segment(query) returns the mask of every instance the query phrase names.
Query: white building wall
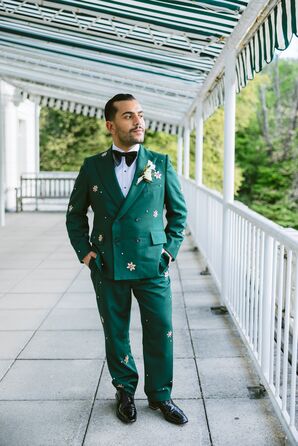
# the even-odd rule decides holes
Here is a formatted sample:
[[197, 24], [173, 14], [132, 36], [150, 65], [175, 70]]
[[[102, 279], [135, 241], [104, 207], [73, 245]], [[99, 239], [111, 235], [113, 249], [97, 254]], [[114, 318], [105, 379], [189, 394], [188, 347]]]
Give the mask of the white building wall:
[[39, 106], [31, 101], [27, 100], [20, 102], [14, 87], [2, 81], [2, 94], [4, 94], [5, 100], [4, 112], [3, 116], [4, 122], [4, 137], [2, 140], [4, 145], [3, 149], [4, 161], [4, 180], [5, 202], [5, 210], [10, 211], [15, 211], [16, 207], [16, 195], [15, 188], [20, 185], [20, 175], [23, 173], [37, 173], [39, 170]]

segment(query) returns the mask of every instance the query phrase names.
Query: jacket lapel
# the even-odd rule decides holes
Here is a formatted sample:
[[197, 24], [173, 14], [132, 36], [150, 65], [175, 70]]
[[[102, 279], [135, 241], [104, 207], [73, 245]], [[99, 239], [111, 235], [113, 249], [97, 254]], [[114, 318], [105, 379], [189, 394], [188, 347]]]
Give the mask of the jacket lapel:
[[99, 157], [102, 159], [98, 159], [96, 165], [97, 171], [101, 179], [101, 181], [107, 192], [118, 207], [120, 206], [125, 199], [118, 182], [115, 171], [114, 162], [112, 151], [112, 145], [105, 153], [107, 154], [103, 156], [100, 153]]
[[129, 191], [116, 217], [117, 218], [121, 218], [127, 211], [133, 203], [141, 193], [145, 186], [145, 182], [143, 179], [137, 186], [137, 180], [146, 165], [149, 158], [149, 154], [143, 146], [144, 145], [140, 145], [134, 177]]

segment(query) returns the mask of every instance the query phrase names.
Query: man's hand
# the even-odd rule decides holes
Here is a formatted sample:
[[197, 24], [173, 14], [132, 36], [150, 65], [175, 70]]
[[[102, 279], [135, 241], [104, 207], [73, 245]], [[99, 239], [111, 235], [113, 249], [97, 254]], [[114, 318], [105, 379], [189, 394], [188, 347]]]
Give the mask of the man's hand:
[[172, 256], [164, 249], [162, 249], [162, 253], [165, 253], [169, 256], [170, 260], [169, 262], [173, 261], [172, 260]]
[[88, 266], [89, 266], [89, 263], [92, 257], [95, 258], [97, 257], [97, 254], [95, 252], [91, 251], [83, 258], [83, 263]]

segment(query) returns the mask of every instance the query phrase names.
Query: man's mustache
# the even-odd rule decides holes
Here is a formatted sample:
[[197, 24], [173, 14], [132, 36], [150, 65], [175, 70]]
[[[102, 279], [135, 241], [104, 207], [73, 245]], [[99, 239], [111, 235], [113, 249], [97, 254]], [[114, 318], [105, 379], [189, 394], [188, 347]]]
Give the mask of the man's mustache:
[[132, 131], [139, 130], [143, 130], [144, 132], [144, 128], [142, 127], [138, 127], [131, 130]]

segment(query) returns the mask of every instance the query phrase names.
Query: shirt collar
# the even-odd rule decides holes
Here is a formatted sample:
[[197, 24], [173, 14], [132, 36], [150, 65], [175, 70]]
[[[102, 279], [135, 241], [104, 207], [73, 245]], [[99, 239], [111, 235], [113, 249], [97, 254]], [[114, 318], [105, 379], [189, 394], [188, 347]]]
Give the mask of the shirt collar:
[[[140, 145], [139, 143], [134, 145], [129, 148], [129, 151], [137, 151], [138, 153]], [[118, 147], [113, 143], [112, 146], [112, 150], [117, 150], [121, 152], [125, 152], [124, 150]]]

